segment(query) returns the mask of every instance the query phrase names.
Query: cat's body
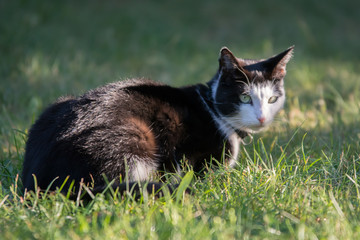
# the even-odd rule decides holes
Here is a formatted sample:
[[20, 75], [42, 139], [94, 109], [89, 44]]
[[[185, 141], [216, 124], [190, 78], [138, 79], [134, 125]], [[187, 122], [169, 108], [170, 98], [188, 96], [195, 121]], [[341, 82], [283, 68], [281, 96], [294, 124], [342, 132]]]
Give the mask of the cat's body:
[[285, 67], [292, 54], [292, 48], [270, 59], [259, 61], [236, 59], [228, 49], [223, 48], [221, 52], [219, 70], [213, 79], [206, 85], [200, 84], [182, 88], [175, 88], [144, 79], [137, 79], [114, 83], [93, 90], [78, 98], [61, 98], [44, 112], [30, 130], [26, 151], [23, 172], [23, 186], [29, 190], [34, 190], [33, 173], [36, 177], [38, 186], [44, 190], [57, 177], [50, 189], [61, 186], [67, 176], [70, 176], [66, 186], [74, 179], [76, 187], [82, 178], [85, 183], [93, 182], [96, 187], [105, 185], [103, 174], [110, 180], [128, 177], [129, 182], [150, 180], [153, 175], [160, 172], [176, 172], [180, 170], [180, 160], [185, 159], [196, 171], [200, 171], [213, 158], [219, 160], [223, 159], [225, 164], [233, 166], [237, 158], [241, 139], [249, 133], [260, 131], [270, 123], [277, 112], [282, 108], [285, 98], [283, 79], [285, 75]]

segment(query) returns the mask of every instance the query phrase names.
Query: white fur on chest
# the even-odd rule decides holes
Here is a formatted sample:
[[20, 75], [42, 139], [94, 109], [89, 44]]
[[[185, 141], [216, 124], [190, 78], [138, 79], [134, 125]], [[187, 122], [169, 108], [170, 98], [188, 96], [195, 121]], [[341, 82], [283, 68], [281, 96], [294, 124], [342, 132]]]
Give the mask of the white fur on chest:
[[233, 133], [228, 139], [229, 142], [231, 146], [231, 155], [229, 159], [229, 165], [230, 167], [234, 167], [237, 161], [240, 147], [240, 143], [241, 141], [239, 137], [236, 133]]

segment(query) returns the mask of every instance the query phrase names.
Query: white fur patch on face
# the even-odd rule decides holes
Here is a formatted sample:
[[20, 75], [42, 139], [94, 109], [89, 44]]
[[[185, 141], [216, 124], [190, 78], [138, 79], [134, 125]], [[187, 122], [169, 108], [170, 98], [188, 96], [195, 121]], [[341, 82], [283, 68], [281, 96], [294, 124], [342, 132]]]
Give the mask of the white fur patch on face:
[[[238, 113], [230, 117], [226, 117], [226, 121], [235, 128], [253, 133], [258, 132], [262, 130], [268, 126], [274, 119], [275, 115], [282, 109], [285, 101], [285, 96], [284, 91], [281, 96], [276, 90], [274, 85], [270, 81], [265, 83], [259, 84], [251, 84], [248, 89], [249, 95], [251, 98], [251, 103], [247, 104], [243, 103], [239, 105], [239, 109]], [[277, 97], [276, 101], [272, 103], [268, 101], [272, 97]]]

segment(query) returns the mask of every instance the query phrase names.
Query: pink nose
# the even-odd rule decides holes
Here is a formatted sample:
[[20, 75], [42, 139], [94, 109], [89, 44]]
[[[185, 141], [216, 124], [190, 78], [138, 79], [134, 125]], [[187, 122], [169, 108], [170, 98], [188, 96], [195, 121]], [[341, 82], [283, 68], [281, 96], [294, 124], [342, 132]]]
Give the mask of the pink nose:
[[265, 122], [265, 118], [264, 117], [260, 117], [259, 119], [258, 117], [258, 121], [262, 124]]

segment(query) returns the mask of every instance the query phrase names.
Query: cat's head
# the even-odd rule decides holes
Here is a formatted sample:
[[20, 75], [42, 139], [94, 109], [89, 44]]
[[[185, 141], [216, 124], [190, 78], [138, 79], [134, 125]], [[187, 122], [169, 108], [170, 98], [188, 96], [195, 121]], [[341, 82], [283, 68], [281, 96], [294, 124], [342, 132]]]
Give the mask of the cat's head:
[[212, 100], [214, 101], [217, 112], [221, 115], [221, 119], [226, 123], [227, 127], [252, 133], [260, 131], [266, 127], [273, 121], [275, 116], [283, 107], [285, 101], [284, 78], [286, 74], [286, 65], [291, 58], [293, 51], [293, 46], [283, 52], [267, 59], [257, 60], [248, 60], [236, 58], [229, 49], [225, 47], [221, 49], [219, 61], [220, 67], [217, 75], [211, 82]]

